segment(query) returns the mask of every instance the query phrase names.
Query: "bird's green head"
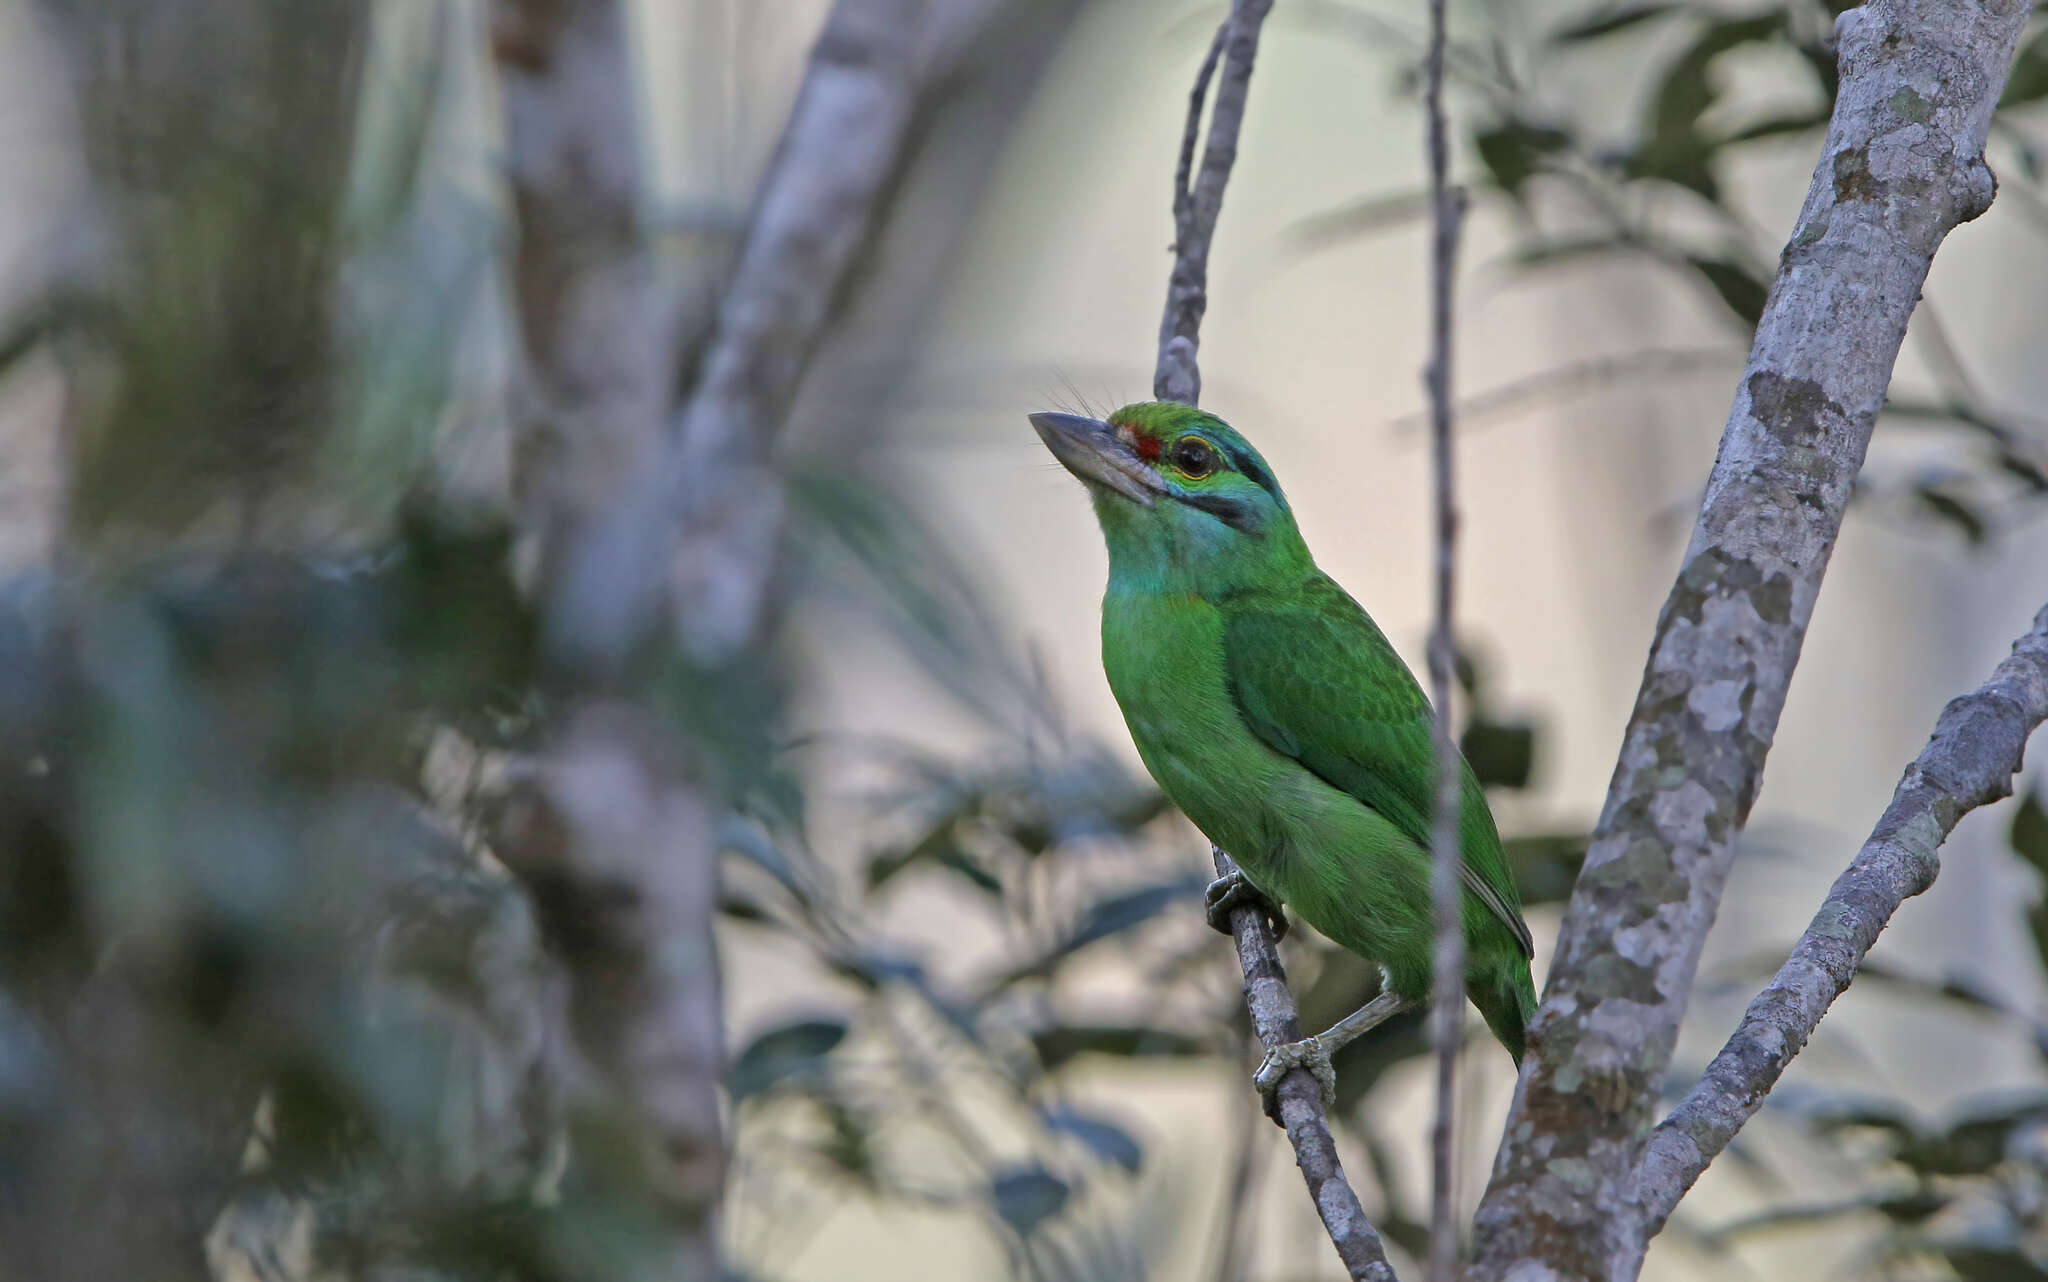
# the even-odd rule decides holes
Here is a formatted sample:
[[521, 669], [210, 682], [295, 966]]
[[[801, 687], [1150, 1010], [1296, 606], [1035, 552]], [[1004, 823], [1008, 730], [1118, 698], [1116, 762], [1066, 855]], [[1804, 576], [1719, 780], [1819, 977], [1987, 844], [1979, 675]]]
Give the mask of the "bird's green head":
[[1308, 566], [1309, 560], [1285, 497], [1264, 460], [1244, 437], [1216, 416], [1182, 404], [1153, 402], [1129, 405], [1102, 420], [1066, 413], [1034, 413], [1029, 419], [1046, 446], [1065, 467], [1087, 485], [1110, 551], [1112, 586], [1212, 592], [1244, 587]]

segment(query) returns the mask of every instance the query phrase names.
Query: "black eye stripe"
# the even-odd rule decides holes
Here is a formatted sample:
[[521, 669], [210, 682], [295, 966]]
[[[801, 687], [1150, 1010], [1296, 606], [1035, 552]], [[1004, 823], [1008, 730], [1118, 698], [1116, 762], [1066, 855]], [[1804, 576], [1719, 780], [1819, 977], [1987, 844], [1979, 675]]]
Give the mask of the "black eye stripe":
[[1276, 480], [1250, 452], [1225, 444], [1224, 453], [1231, 467], [1255, 482], [1278, 502], [1280, 497]]

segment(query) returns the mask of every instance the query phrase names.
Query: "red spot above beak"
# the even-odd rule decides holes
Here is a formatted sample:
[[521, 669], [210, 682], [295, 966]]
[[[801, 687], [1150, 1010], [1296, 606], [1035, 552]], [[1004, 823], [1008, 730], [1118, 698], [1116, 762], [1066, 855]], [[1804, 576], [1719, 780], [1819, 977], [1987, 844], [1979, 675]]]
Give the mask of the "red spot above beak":
[[1140, 459], [1148, 463], [1156, 462], [1161, 455], [1163, 447], [1158, 439], [1148, 434], [1137, 433], [1133, 442], [1134, 448]]

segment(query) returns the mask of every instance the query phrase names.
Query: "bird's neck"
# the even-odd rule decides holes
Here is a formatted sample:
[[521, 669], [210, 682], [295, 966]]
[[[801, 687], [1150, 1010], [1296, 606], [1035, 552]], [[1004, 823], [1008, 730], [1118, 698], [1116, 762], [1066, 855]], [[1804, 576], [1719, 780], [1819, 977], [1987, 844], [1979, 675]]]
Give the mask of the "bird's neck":
[[1247, 591], [1285, 591], [1315, 572], [1315, 564], [1292, 521], [1281, 521], [1259, 534], [1238, 530], [1207, 514], [1182, 507], [1137, 509], [1121, 498], [1098, 498], [1095, 504], [1109, 553], [1109, 592], [1110, 596], [1191, 595], [1213, 600]]

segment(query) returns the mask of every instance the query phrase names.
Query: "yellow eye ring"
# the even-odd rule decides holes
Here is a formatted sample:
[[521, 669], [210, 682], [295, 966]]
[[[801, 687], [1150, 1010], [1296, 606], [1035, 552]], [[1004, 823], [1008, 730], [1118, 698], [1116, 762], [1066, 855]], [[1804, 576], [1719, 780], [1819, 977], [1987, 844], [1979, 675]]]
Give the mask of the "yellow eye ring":
[[1219, 461], [1215, 450], [1204, 438], [1191, 434], [1177, 439], [1170, 452], [1169, 458], [1176, 470], [1190, 479], [1200, 479], [1213, 473], [1217, 468]]

